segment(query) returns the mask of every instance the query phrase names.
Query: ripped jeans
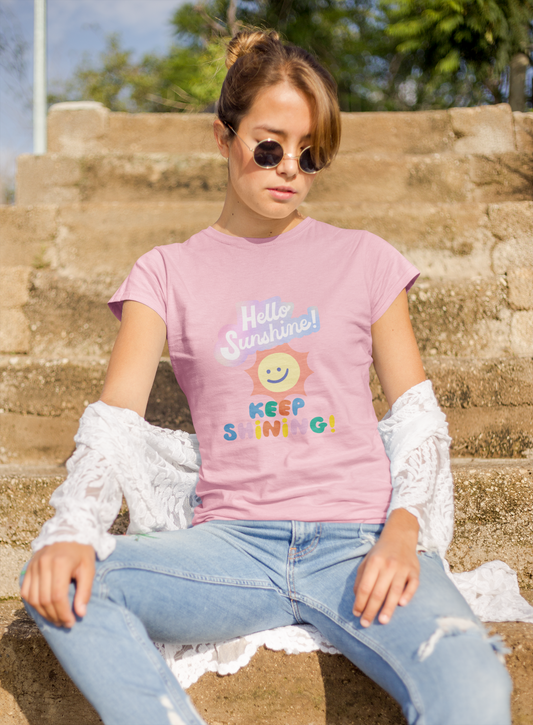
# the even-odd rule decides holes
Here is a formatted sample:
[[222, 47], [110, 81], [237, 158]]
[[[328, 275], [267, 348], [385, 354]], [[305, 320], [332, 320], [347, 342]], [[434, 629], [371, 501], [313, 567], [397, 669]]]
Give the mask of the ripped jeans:
[[382, 525], [292, 522], [236, 521], [211, 521], [186, 530], [118, 537], [115, 552], [98, 564], [87, 615], [70, 630], [52, 625], [26, 605], [62, 665], [108, 725], [199, 725], [203, 722], [150, 640], [193, 644], [215, 642], [271, 628], [298, 623], [312, 623], [342, 653], [398, 701], [409, 724], [422, 725], [509, 725], [511, 681], [497, 654], [499, 643], [490, 639], [444, 571], [438, 555], [421, 553], [420, 585], [409, 605], [397, 608], [390, 622], [363, 628], [351, 612], [354, 601], [353, 586], [357, 569], [382, 530]]

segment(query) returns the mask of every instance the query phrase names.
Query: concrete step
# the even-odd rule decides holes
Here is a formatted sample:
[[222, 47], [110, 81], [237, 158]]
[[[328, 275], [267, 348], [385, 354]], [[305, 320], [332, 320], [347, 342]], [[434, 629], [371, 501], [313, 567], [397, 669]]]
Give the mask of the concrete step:
[[[390, 203], [418, 202], [427, 203], [472, 201], [491, 203], [532, 199], [531, 178], [531, 154], [510, 151], [496, 154], [406, 154], [346, 153], [339, 155], [332, 166], [318, 176], [308, 197], [312, 201], [352, 203], [355, 199], [358, 204], [386, 200]], [[227, 174], [227, 162], [213, 150], [197, 154], [101, 154], [77, 158], [58, 154], [23, 155], [18, 158], [16, 204], [37, 204], [116, 201], [180, 201], [190, 199], [209, 201], [224, 200]]]
[[[491, 277], [453, 281], [419, 280], [409, 293], [411, 318], [422, 356], [444, 355], [491, 358], [514, 355], [533, 356], [533, 269], [519, 268], [514, 276], [495, 275]], [[51, 359], [91, 359], [108, 358], [118, 330], [118, 323], [107, 307], [107, 301], [123, 279], [98, 277], [91, 280], [73, 279], [51, 269], [33, 270], [22, 268], [20, 285], [20, 306], [4, 311], [19, 315], [0, 337], [0, 351], [30, 354], [35, 357]], [[526, 309], [516, 309], [513, 298], [523, 296]], [[6, 268], [7, 275], [16, 268]]]
[[[406, 725], [397, 703], [343, 656], [318, 653], [290, 655], [261, 648], [249, 664], [234, 675], [222, 677], [209, 672], [187, 690], [200, 714], [209, 725], [280, 725], [352, 725]], [[41, 635], [18, 601], [0, 602], [0, 725], [96, 725], [102, 722], [97, 714], [65, 674]], [[520, 623], [499, 623], [491, 625], [491, 632], [501, 634], [510, 652], [506, 660], [514, 685], [512, 708], [514, 725], [533, 725], [533, 627]]]
[[[73, 438], [77, 430], [79, 418], [88, 404], [98, 400], [103, 386], [107, 364], [107, 360], [78, 363], [68, 361], [32, 360], [23, 357], [4, 359], [4, 365], [0, 363], [1, 377], [0, 388], [0, 463], [16, 463], [40, 465], [58, 465], [64, 463], [74, 449]], [[148, 403], [146, 417], [152, 424], [194, 432], [187, 400], [177, 384], [169, 360], [161, 362]]]
[[[455, 532], [448, 558], [453, 571], [470, 570], [487, 561], [500, 559], [516, 570], [521, 588], [533, 591], [533, 542], [531, 538], [531, 527], [533, 523], [533, 461], [508, 459], [452, 459], [452, 468], [455, 484]], [[30, 542], [37, 536], [43, 523], [54, 513], [48, 503], [50, 496], [67, 474], [64, 468], [13, 466], [2, 465], [0, 469], [0, 546], [9, 552], [10, 560], [23, 562], [28, 555]], [[0, 598], [12, 596], [16, 582], [12, 575], [17, 567], [13, 563], [5, 572]], [[123, 533], [127, 526], [127, 514], [125, 508], [112, 529], [114, 533]]]
[[[105, 202], [88, 204], [0, 206], [0, 227], [2, 235], [0, 266], [10, 267], [19, 266], [35, 269], [55, 268], [64, 276], [77, 279], [123, 278], [137, 258], [157, 244], [180, 242], [216, 221], [221, 211], [220, 201], [204, 202], [192, 200], [185, 202]], [[367, 229], [393, 244], [419, 268], [423, 276], [432, 279], [470, 279], [473, 273], [485, 277], [506, 273], [512, 267], [533, 266], [533, 202], [527, 201], [492, 204], [473, 202], [441, 203], [348, 203], [315, 201], [302, 204], [302, 213], [344, 228]]]
[[[472, 359], [433, 356], [424, 358], [426, 373], [433, 382], [437, 397], [448, 418], [454, 456], [495, 458], [508, 457], [521, 459], [533, 457], [533, 362], [528, 358]], [[42, 360], [21, 356], [14, 358], [0, 357], [0, 462], [27, 464], [61, 464], [71, 455], [79, 419], [86, 405], [98, 399], [103, 386], [107, 361]], [[146, 419], [157, 425], [193, 431], [191, 416], [186, 399], [176, 381], [168, 359], [161, 361], [147, 408]], [[371, 383], [376, 413], [380, 419], [389, 408], [376, 377], [372, 372]]]
[[[290, 725], [344, 725], [348, 723], [401, 725], [404, 721], [395, 703], [343, 657], [314, 653], [295, 656], [261, 649], [249, 666], [232, 677], [224, 678], [209, 673], [189, 689], [189, 693], [202, 716], [212, 725], [260, 723], [274, 725], [281, 721]], [[530, 534], [533, 511], [533, 465], [512, 461], [454, 461], [452, 465], [456, 489], [456, 532], [449, 554], [450, 563], [455, 571], [467, 570], [498, 557], [517, 570], [523, 593], [533, 604], [533, 549]], [[96, 714], [65, 675], [36, 628], [26, 615], [15, 595], [17, 567], [13, 566], [10, 583], [4, 571], [1, 576], [0, 607], [0, 711], [0, 725], [61, 725], [91, 725], [101, 722]], [[22, 562], [28, 557], [29, 543], [52, 512], [47, 502], [51, 493], [64, 477], [64, 469], [29, 470], [25, 468], [1, 467], [0, 472], [0, 545], [3, 562], [8, 551]], [[511, 651], [507, 663], [514, 681], [513, 722], [517, 725], [531, 725], [533, 709], [533, 628], [528, 624], [500, 623], [491, 627], [503, 636]], [[117, 534], [124, 530], [127, 516], [123, 515], [115, 530]]]
[[[439, 111], [342, 113], [342, 139], [340, 153], [364, 152], [409, 154], [448, 153], [504, 153], [510, 151], [527, 152], [533, 150], [533, 120], [528, 113], [512, 112], [508, 104], [471, 108], [455, 108]], [[215, 114], [147, 113], [136, 114], [111, 112], [100, 103], [90, 102], [59, 103], [51, 107], [48, 118], [48, 148], [50, 152], [76, 157], [97, 153], [169, 153], [176, 154], [201, 153], [213, 148], [213, 124]]]

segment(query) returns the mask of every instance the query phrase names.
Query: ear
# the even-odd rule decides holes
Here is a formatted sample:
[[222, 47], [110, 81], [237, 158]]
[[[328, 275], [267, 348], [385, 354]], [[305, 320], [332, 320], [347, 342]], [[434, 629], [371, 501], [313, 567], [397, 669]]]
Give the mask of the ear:
[[229, 150], [230, 136], [228, 130], [224, 124], [217, 118], [214, 122], [213, 129], [216, 143], [221, 154], [225, 159], [229, 158]]

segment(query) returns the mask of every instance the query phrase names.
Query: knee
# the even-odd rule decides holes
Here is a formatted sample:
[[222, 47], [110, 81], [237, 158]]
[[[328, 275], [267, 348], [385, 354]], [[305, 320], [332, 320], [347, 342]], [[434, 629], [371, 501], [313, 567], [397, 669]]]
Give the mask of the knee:
[[481, 627], [477, 630], [443, 639], [433, 654], [440, 660], [437, 674], [436, 670], [431, 678], [435, 689], [429, 703], [428, 710], [427, 725], [471, 725], [476, 722], [482, 725], [511, 725], [510, 700], [512, 689], [512, 682], [503, 662], [503, 646], [499, 638], [489, 638]]

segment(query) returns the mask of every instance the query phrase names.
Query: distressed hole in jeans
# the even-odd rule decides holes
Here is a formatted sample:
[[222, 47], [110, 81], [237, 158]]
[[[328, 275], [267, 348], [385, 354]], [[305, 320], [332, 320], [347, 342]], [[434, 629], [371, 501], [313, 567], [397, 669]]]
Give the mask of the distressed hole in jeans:
[[164, 706], [167, 711], [167, 715], [169, 720], [170, 725], [186, 725], [185, 723], [178, 714], [175, 710], [173, 704], [167, 696], [163, 695], [160, 699], [160, 703]]
[[500, 662], [504, 663], [504, 655], [509, 652], [499, 635], [490, 636], [484, 627], [473, 621], [465, 618], [455, 617], [443, 617], [437, 619], [437, 628], [427, 641], [421, 644], [417, 652], [419, 661], [424, 661], [433, 653], [438, 642], [444, 637], [461, 635], [469, 631], [475, 630], [486, 640], [490, 643]]
[[370, 544], [368, 545], [373, 546], [376, 544], [378, 537], [377, 535], [371, 532], [363, 532], [360, 538], [361, 543]]

